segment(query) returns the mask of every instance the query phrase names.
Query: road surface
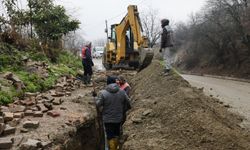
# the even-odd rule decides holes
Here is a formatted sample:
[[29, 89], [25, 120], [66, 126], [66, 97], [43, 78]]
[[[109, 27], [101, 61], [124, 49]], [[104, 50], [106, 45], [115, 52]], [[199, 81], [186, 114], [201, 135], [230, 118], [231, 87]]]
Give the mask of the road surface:
[[245, 127], [246, 127], [250, 128], [250, 83], [228, 80], [214, 78], [210, 77], [206, 77], [193, 75], [182, 75], [182, 77], [188, 81], [192, 86], [197, 87], [199, 88], [204, 87], [204, 91], [206, 95], [210, 96], [211, 94], [214, 97], [219, 99], [226, 104], [230, 105], [233, 108], [229, 109], [239, 114], [246, 118], [246, 120], [241, 124]]
[[95, 69], [100, 70], [100, 71], [105, 70], [104, 66], [102, 64], [102, 58], [97, 58], [99, 59], [94, 58], [96, 59], [93, 59]]

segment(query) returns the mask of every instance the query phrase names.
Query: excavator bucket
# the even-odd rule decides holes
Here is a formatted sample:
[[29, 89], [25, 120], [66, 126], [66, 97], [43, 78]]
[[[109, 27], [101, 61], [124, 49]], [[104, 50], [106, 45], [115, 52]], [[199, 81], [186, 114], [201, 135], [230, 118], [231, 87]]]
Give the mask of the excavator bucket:
[[147, 67], [151, 63], [154, 56], [154, 53], [152, 49], [148, 48], [144, 48], [140, 50], [140, 63], [139, 70], [141, 70]]

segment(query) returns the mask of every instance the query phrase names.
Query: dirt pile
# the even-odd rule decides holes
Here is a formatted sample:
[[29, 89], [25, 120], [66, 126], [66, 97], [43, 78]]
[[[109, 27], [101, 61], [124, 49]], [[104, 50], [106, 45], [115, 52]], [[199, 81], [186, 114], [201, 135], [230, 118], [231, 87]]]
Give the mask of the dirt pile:
[[133, 107], [128, 116], [127, 121], [124, 126], [124, 133], [129, 136], [123, 146], [123, 150], [162, 150], [167, 149], [171, 150], [180, 149], [233, 149], [250, 149], [250, 134], [239, 126], [239, 122], [241, 122], [242, 118], [227, 111], [227, 108], [216, 99], [205, 96], [201, 90], [191, 87], [187, 81], [183, 80], [180, 76], [173, 72], [168, 76], [161, 75], [163, 68], [159, 62], [155, 61], [150, 66], [139, 73], [133, 78], [131, 80], [133, 91], [132, 95], [133, 103]]

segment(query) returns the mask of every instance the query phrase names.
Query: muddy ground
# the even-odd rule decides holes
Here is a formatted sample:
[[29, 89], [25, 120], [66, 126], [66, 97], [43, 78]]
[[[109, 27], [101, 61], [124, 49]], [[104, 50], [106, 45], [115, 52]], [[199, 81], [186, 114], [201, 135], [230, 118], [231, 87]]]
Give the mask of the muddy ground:
[[[15, 100], [15, 102], [6, 106], [1, 106], [0, 110], [1, 114], [0, 117], [4, 117], [4, 123], [0, 123], [6, 127], [0, 126], [1, 130], [0, 143], [0, 149], [4, 148], [12, 150], [34, 150], [38, 149], [53, 150], [81, 150], [83, 149], [94, 150], [98, 148], [99, 137], [98, 128], [96, 120], [96, 111], [94, 103], [94, 99], [91, 93], [93, 91], [93, 87], [89, 86], [84, 86], [82, 82], [71, 76], [70, 77], [64, 76], [58, 79], [57, 85], [52, 89], [43, 93], [30, 93], [22, 99]], [[34, 124], [25, 127], [26, 121], [30, 121]], [[11, 126], [13, 130], [7, 131], [7, 126]], [[9, 117], [4, 114], [10, 114]], [[38, 122], [38, 125], [37, 125], [33, 122]], [[35, 115], [38, 111], [39, 115]], [[8, 142], [12, 140], [12, 143]]]
[[[240, 127], [240, 122], [242, 122], [243, 118], [228, 111], [228, 106], [223, 104], [217, 99], [205, 96], [201, 89], [192, 88], [182, 77], [173, 72], [168, 76], [163, 76], [162, 73], [163, 68], [158, 61], [154, 61], [149, 67], [138, 73], [134, 71], [123, 71], [121, 70], [109, 72], [109, 74], [123, 75], [128, 79], [132, 87], [132, 93], [131, 97], [132, 103], [132, 108], [129, 112], [124, 128], [124, 135], [125, 141], [123, 145], [123, 150], [172, 150], [187, 149], [194, 150], [198, 149], [202, 150], [207, 149], [232, 149], [239, 150], [250, 149], [250, 134], [248, 130]], [[18, 149], [30, 139], [51, 143], [41, 149], [64, 150], [93, 150], [98, 149], [99, 136], [94, 101], [91, 92], [94, 88], [84, 86], [73, 77], [74, 85], [70, 94], [61, 97], [62, 103], [58, 105], [53, 105], [53, 111], [56, 111], [60, 115], [53, 117], [44, 112], [43, 117], [26, 116], [20, 120], [19, 124], [16, 125], [16, 132], [2, 138], [14, 138], [13, 149]], [[104, 71], [96, 71], [93, 79], [96, 87], [96, 91], [103, 89], [106, 83], [106, 76]], [[40, 122], [38, 129], [30, 129], [25, 133], [19, 132], [23, 127], [23, 123], [28, 120]], [[53, 89], [44, 93], [40, 93], [39, 95], [52, 95], [56, 89]], [[41, 101], [38, 95], [36, 101], [37, 105]], [[27, 105], [25, 109], [31, 109]], [[36, 146], [35, 149], [40, 149]]]
[[163, 68], [158, 61], [154, 61], [150, 66], [139, 73], [129, 81], [131, 82], [133, 88], [132, 97], [133, 103], [133, 107], [129, 114], [126, 122], [124, 128], [125, 135], [128, 137], [123, 147], [124, 150], [167, 150], [188, 149], [193, 150], [198, 149], [202, 150], [207, 149], [232, 149], [239, 150], [250, 149], [250, 135], [248, 130], [241, 128], [239, 124], [243, 118], [229, 112], [227, 106], [222, 103], [217, 99], [210, 98], [204, 95], [201, 89], [192, 88], [187, 81], [175, 73], [172, 72], [170, 76], [163, 76], [162, 73]]

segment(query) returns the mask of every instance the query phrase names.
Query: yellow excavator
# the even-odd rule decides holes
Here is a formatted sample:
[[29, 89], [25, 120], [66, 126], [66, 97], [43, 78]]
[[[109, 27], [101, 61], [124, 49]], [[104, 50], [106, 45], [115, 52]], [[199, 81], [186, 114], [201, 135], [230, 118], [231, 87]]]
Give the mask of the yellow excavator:
[[143, 30], [142, 27], [137, 6], [133, 5], [128, 5], [128, 12], [119, 24], [115, 24], [111, 25], [111, 37], [108, 33], [107, 23], [106, 25], [107, 41], [105, 49], [103, 54], [103, 58], [102, 62], [105, 68], [108, 69], [125, 68], [125, 69], [129, 68], [136, 69], [142, 69], [148, 66], [151, 62], [153, 58], [154, 54], [152, 50], [148, 46], [148, 38], [142, 35]]

